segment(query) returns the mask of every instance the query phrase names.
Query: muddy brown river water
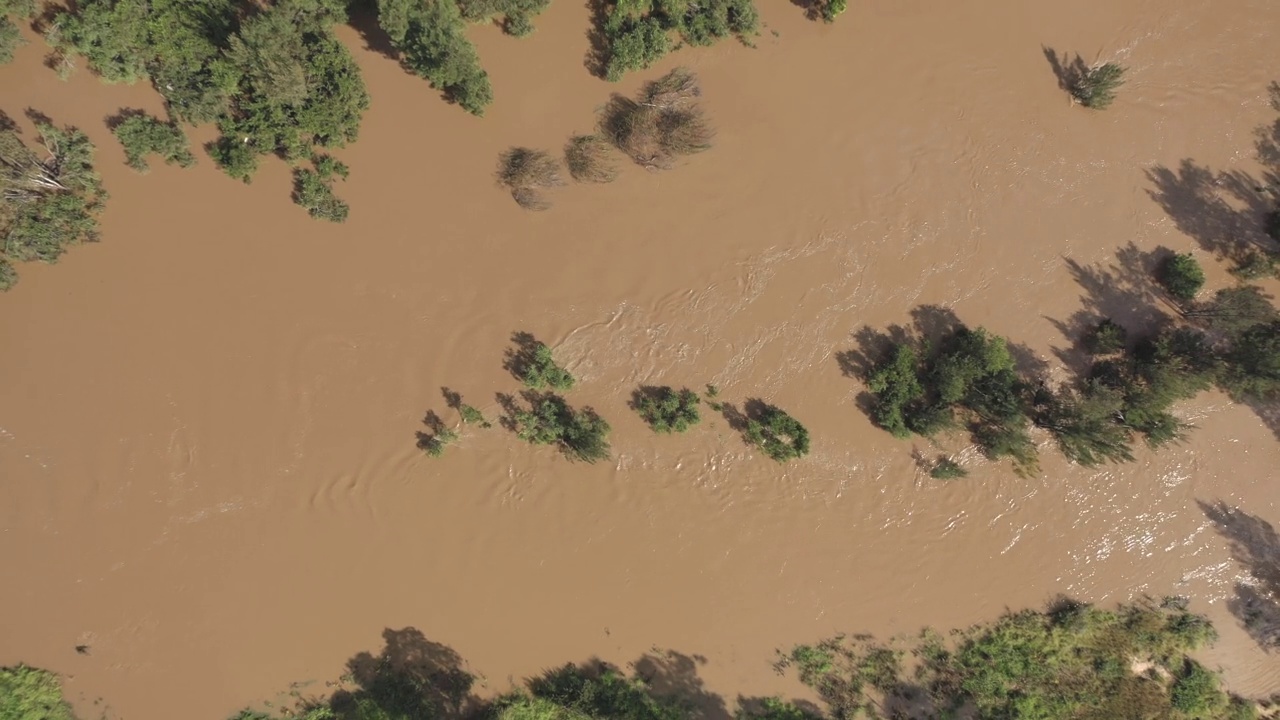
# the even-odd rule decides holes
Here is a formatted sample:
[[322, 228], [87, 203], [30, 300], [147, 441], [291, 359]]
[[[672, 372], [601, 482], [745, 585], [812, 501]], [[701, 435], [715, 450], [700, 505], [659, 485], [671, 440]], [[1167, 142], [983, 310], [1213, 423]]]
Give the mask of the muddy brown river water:
[[[250, 187], [222, 176], [206, 157], [195, 170], [129, 171], [102, 120], [123, 107], [162, 108], [150, 87], [107, 86], [83, 71], [64, 84], [43, 67], [37, 42], [0, 70], [0, 107], [16, 118], [30, 106], [93, 137], [110, 197], [100, 244], [75, 248], [55, 267], [22, 266], [22, 280], [0, 303], [0, 558], [0, 665], [21, 660], [60, 672], [80, 709], [136, 720], [182, 716], [218, 719], [300, 682], [336, 680], [350, 656], [381, 650], [383, 629], [412, 626], [461, 654], [494, 692], [547, 667], [597, 656], [625, 665], [657, 646], [706, 659], [696, 670], [708, 691], [726, 697], [797, 690], [769, 668], [774, 649], [841, 631], [898, 632], [963, 625], [1067, 593], [1105, 604], [1146, 594], [1186, 594], [1219, 625], [1223, 640], [1207, 655], [1244, 694], [1280, 690], [1280, 660], [1261, 650], [1228, 609], [1247, 570], [1204, 507], [1221, 501], [1265, 525], [1280, 520], [1280, 441], [1259, 413], [1209, 393], [1179, 410], [1198, 426], [1188, 442], [1119, 467], [1075, 468], [1046, 446], [1040, 477], [1023, 479], [949, 440], [973, 475], [959, 482], [930, 481], [912, 461], [913, 446], [874, 428], [854, 402], [862, 387], [836, 361], [860, 327], [910, 322], [912, 308], [932, 303], [1023, 344], [1060, 379], [1072, 358], [1063, 325], [1084, 309], [1140, 321], [1163, 311], [1133, 303], [1119, 251], [1194, 250], [1210, 265], [1211, 287], [1230, 279], [1203, 249], [1177, 192], [1161, 194], [1160, 178], [1191, 182], [1181, 163], [1259, 176], [1253, 132], [1275, 120], [1266, 86], [1279, 78], [1280, 7], [1272, 0], [951, 0], [856, 0], [835, 25], [810, 24], [793, 4], [768, 1], [760, 9], [768, 26], [752, 50], [733, 43], [682, 52], [614, 87], [583, 69], [589, 10], [575, 2], [554, 2], [529, 39], [513, 40], [486, 26], [473, 31], [498, 99], [484, 119], [471, 118], [344, 28], [373, 96], [358, 143], [337, 153], [353, 171], [339, 192], [353, 207], [346, 225], [316, 223], [289, 202], [289, 168], [268, 161]], [[617, 183], [555, 190], [551, 212], [524, 213], [491, 180], [496, 154], [513, 144], [552, 148], [592, 126], [594, 108], [678, 63], [697, 70], [718, 135], [714, 149], [660, 175], [627, 166]], [[495, 394], [519, 389], [501, 362], [512, 331], [534, 332], [580, 377], [571, 401], [595, 406], [614, 426], [612, 462], [577, 465], [500, 430], [471, 430], [439, 460], [425, 457], [413, 443], [427, 409], [448, 416], [442, 385], [495, 416]], [[800, 418], [814, 435], [811, 457], [782, 467], [750, 450], [718, 416], [685, 436], [655, 437], [625, 405], [636, 384], [717, 385], [730, 403], [761, 396]], [[1108, 112], [1071, 107], [1045, 58], [1045, 47], [1127, 63], [1131, 79]]]

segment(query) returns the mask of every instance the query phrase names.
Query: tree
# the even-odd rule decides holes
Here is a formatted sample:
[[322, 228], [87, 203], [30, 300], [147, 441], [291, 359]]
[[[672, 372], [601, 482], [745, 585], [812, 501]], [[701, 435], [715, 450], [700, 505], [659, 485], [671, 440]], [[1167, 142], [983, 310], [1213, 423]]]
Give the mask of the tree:
[[763, 450], [766, 455], [780, 463], [800, 458], [808, 454], [810, 450], [810, 439], [807, 429], [784, 411], [772, 405], [762, 404], [747, 422], [745, 436], [750, 442]]
[[[42, 152], [33, 151], [22, 142], [15, 130], [0, 130], [0, 249], [6, 261], [40, 261], [53, 264], [71, 245], [98, 240], [98, 215], [106, 198], [106, 193], [93, 166], [94, 147], [85, 134], [73, 127], [58, 128], [43, 122], [37, 124]], [[10, 265], [3, 273], [6, 280], [2, 285], [11, 286], [17, 279]]]
[[166, 123], [142, 112], [129, 113], [114, 126], [113, 132], [125, 150], [127, 164], [140, 172], [147, 172], [149, 168], [145, 156], [156, 153], [167, 164], [175, 164], [185, 168], [195, 164], [195, 157], [190, 151], [185, 133], [174, 122]]
[[1159, 276], [1159, 280], [1171, 296], [1184, 303], [1192, 301], [1205, 282], [1205, 276], [1201, 266], [1190, 253], [1175, 255], [1167, 259], [1162, 266]]
[[482, 20], [497, 15], [503, 15], [502, 29], [510, 35], [520, 37], [533, 32], [532, 18], [539, 14], [550, 4], [550, 0], [459, 0], [459, 7], [464, 18], [470, 21]]
[[873, 412], [873, 417], [878, 425], [896, 437], [904, 439], [910, 436], [912, 432], [907, 423], [908, 408], [922, 399], [926, 393], [920, 381], [918, 368], [919, 360], [912, 344], [904, 343], [896, 346], [887, 361], [873, 370], [867, 381], [867, 389], [876, 396]]
[[465, 36], [465, 23], [457, 4], [449, 0], [378, 0], [379, 24], [387, 33], [393, 45], [401, 54], [404, 65], [443, 92], [447, 99], [460, 105], [471, 114], [481, 115], [494, 98], [487, 74], [481, 66], [475, 48]]
[[1237, 397], [1262, 400], [1274, 398], [1280, 394], [1280, 319], [1251, 326], [1238, 335], [1225, 355], [1221, 384]]
[[641, 387], [633, 393], [632, 407], [656, 433], [684, 432], [700, 422], [700, 414], [698, 408], [701, 401], [697, 394], [687, 388], [676, 391], [668, 386], [661, 387]]
[[1125, 407], [1124, 391], [1093, 380], [1086, 380], [1082, 391], [1078, 393], [1067, 387], [1049, 395], [1047, 404], [1036, 417], [1036, 424], [1051, 431], [1063, 453], [1071, 461], [1087, 467], [1097, 466], [1105, 462], [1133, 462], [1130, 430], [1119, 423]]
[[673, 49], [670, 34], [674, 30], [685, 43], [692, 45], [709, 45], [728, 36], [735, 36], [748, 45], [751, 37], [758, 34], [759, 17], [752, 0], [703, 0], [697, 3], [686, 0], [619, 0], [606, 7], [601, 32], [606, 42], [604, 63], [605, 77], [611, 81], [620, 80], [627, 72], [646, 68]]
[[1089, 331], [1084, 340], [1084, 345], [1090, 354], [1099, 355], [1105, 355], [1119, 352], [1125, 349], [1128, 341], [1128, 334], [1126, 329], [1109, 318], [1105, 318]]
[[1211, 300], [1186, 309], [1183, 313], [1185, 317], [1203, 322], [1212, 329], [1223, 333], [1229, 336], [1237, 334], [1251, 326], [1269, 321], [1276, 317], [1276, 310], [1269, 301], [1269, 297], [1259, 287], [1251, 285], [1244, 285], [1217, 291]]
[[345, 179], [349, 173], [347, 166], [328, 155], [320, 155], [313, 159], [315, 170], [299, 168], [294, 170], [294, 188], [293, 199], [295, 203], [305, 208], [311, 217], [340, 223], [346, 221], [349, 211], [348, 205], [333, 193], [332, 186], [336, 178]]
[[1114, 101], [1116, 90], [1123, 84], [1126, 68], [1116, 63], [1109, 62], [1086, 69], [1075, 78], [1069, 89], [1074, 98], [1084, 106], [1093, 109], [1105, 109]]
[[574, 386], [575, 380], [571, 373], [555, 362], [551, 349], [546, 345], [526, 333], [517, 333], [513, 338], [517, 348], [507, 353], [507, 368], [530, 389], [539, 390], [550, 388], [566, 392]]
[[548, 393], [543, 395], [533, 394], [528, 397], [531, 409], [515, 411], [512, 418], [518, 437], [533, 444], [557, 444], [568, 458], [592, 463], [610, 458], [610, 447], [607, 437], [610, 430], [608, 423], [590, 408], [575, 410], [558, 395]]

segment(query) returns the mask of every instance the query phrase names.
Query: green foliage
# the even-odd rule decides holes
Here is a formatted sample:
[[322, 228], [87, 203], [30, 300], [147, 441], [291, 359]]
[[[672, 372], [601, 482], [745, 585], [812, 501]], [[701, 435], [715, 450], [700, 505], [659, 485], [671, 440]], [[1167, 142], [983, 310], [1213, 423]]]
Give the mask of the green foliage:
[[1076, 77], [1069, 88], [1072, 95], [1084, 106], [1093, 109], [1105, 109], [1114, 101], [1116, 90], [1123, 84], [1126, 68], [1116, 63], [1110, 62], [1084, 70]]
[[1280, 396], [1280, 321], [1252, 325], [1235, 337], [1229, 350], [1225, 353], [1223, 371], [1219, 382], [1236, 397], [1254, 400], [1268, 400]]
[[699, 406], [700, 400], [696, 393], [686, 388], [676, 391], [667, 385], [663, 387], [642, 387], [634, 392], [632, 406], [651, 428], [659, 433], [684, 432], [700, 422]]
[[226, 57], [239, 76], [231, 108], [219, 123], [222, 136], [211, 151], [216, 161], [229, 174], [247, 181], [257, 163], [248, 156], [275, 153], [293, 161], [310, 156], [314, 147], [338, 147], [356, 139], [361, 117], [370, 101], [358, 68], [347, 49], [332, 35], [331, 27], [343, 7], [341, 3], [325, 4], [325, 0], [283, 0], [246, 20], [237, 35], [231, 37]]
[[0, 292], [6, 291], [12, 288], [17, 282], [17, 274], [11, 263], [6, 259], [0, 256]]
[[841, 14], [847, 9], [847, 0], [815, 0], [815, 14], [826, 23], [832, 23]]
[[900, 439], [910, 437], [912, 431], [907, 422], [908, 413], [917, 414], [916, 405], [925, 397], [925, 390], [920, 380], [920, 363], [915, 347], [905, 343], [896, 346], [887, 361], [872, 371], [867, 381], [867, 389], [875, 395], [873, 417], [877, 424]]
[[934, 464], [929, 474], [932, 479], [960, 479], [968, 476], [970, 472], [954, 461], [945, 457], [940, 457]]
[[1126, 329], [1109, 318], [1105, 318], [1096, 325], [1084, 338], [1084, 344], [1089, 353], [1096, 355], [1107, 355], [1123, 351], [1127, 346], [1128, 334]]
[[[615, 668], [605, 665], [596, 670], [568, 664], [529, 681], [529, 689], [535, 699], [554, 704], [569, 715], [552, 714], [543, 704], [542, 717], [569, 720], [581, 718], [594, 718], [600, 720], [690, 720], [691, 714], [685, 705], [688, 699], [657, 696], [640, 680], [627, 677]], [[507, 718], [503, 720], [523, 720], [520, 718]]]
[[558, 163], [548, 152], [520, 147], [511, 148], [500, 155], [496, 175], [499, 185], [507, 188], [520, 206], [530, 210], [544, 210], [550, 208], [551, 204], [540, 191], [563, 184]]
[[430, 434], [423, 433], [419, 435], [418, 447], [431, 457], [438, 457], [442, 456], [447, 446], [457, 440], [459, 436], [456, 431], [445, 428], [437, 428], [435, 432]]
[[19, 29], [8, 17], [0, 12], [0, 64], [5, 64], [12, 60], [17, 49], [26, 43]]
[[1159, 275], [1159, 280], [1169, 294], [1177, 300], [1184, 302], [1190, 302], [1204, 285], [1205, 279], [1204, 271], [1200, 265], [1190, 253], [1175, 255], [1167, 259], [1162, 266]]
[[516, 410], [512, 418], [518, 437], [533, 444], [556, 444], [570, 458], [592, 463], [610, 458], [610, 447], [607, 438], [611, 426], [590, 408], [575, 410], [568, 405], [563, 398], [553, 394], [534, 395], [529, 397], [530, 410]]
[[734, 720], [823, 720], [820, 716], [796, 705], [776, 697], [769, 697], [761, 700], [757, 707], [751, 708], [740, 707]]
[[750, 412], [744, 434], [747, 440], [763, 450], [765, 454], [780, 463], [800, 458], [808, 454], [810, 450], [810, 438], [807, 429], [795, 419], [781, 409], [771, 405], [759, 403], [759, 407]]
[[467, 424], [474, 425], [487, 429], [492, 426], [481, 411], [470, 405], [462, 404], [458, 408], [462, 421]]
[[319, 155], [314, 160], [315, 170], [300, 168], [294, 170], [294, 202], [306, 209], [311, 217], [336, 222], [343, 222], [348, 218], [349, 206], [333, 193], [332, 186], [336, 178], [345, 179], [349, 173], [347, 166], [328, 155]]
[[458, 4], [464, 18], [471, 21], [482, 20], [499, 14], [505, 16], [502, 25], [505, 32], [518, 37], [527, 35], [533, 31], [532, 18], [538, 15], [550, 4], [550, 0], [459, 0]]
[[[1227, 718], [1226, 698], [1213, 674], [1198, 675], [1181, 691], [1188, 673], [1171, 682], [1168, 677], [1188, 662], [1185, 654], [1214, 639], [1208, 621], [1175, 607], [1158, 607], [1145, 601], [1106, 612], [1067, 600], [1048, 612], [1026, 611], [1006, 614], [998, 620], [953, 633], [949, 640], [927, 631], [901, 648], [879, 643], [866, 636], [833, 638], [814, 646], [797, 646], [779, 665], [795, 669], [801, 681], [815, 690], [836, 718], [878, 717], [878, 710], [894, 703], [911, 702], [913, 706], [934, 708], [939, 717], [951, 717], [963, 708], [972, 709], [963, 715], [998, 720], [1066, 720], [1079, 718], [1174, 717], [1173, 708], [1189, 708], [1182, 717]], [[900, 659], [908, 651], [920, 661], [918, 667], [908, 673]], [[1140, 662], [1163, 668], [1165, 674], [1140, 672]]]
[[1171, 705], [1186, 717], [1199, 719], [1220, 717], [1223, 711], [1227, 709], [1228, 699], [1226, 695], [1219, 687], [1219, 681], [1217, 677], [1194, 660], [1188, 659], [1184, 667], [1175, 680], [1171, 691]]
[[379, 23], [388, 34], [393, 45], [401, 54], [404, 65], [443, 92], [446, 98], [475, 115], [481, 115], [493, 99], [491, 86], [487, 74], [480, 65], [478, 54], [465, 35], [466, 23], [456, 3], [449, 0], [378, 0]]
[[145, 157], [150, 154], [158, 154], [166, 164], [176, 164], [184, 168], [192, 166], [195, 162], [195, 156], [190, 152], [185, 132], [173, 122], [167, 123], [144, 113], [130, 113], [113, 126], [113, 132], [124, 148], [128, 165], [141, 173], [150, 170]]
[[1203, 322], [1212, 329], [1230, 336], [1235, 335], [1254, 325], [1267, 322], [1276, 317], [1277, 313], [1268, 296], [1258, 286], [1248, 285], [1218, 290], [1210, 301], [1201, 303], [1184, 310], [1184, 316]]
[[59, 681], [53, 673], [23, 665], [0, 668], [0, 720], [76, 720], [71, 708], [64, 699]]
[[609, 145], [605, 140], [595, 135], [587, 135], [572, 137], [565, 147], [565, 160], [570, 174], [576, 181], [585, 182], [605, 183], [613, 181], [617, 176], [617, 168], [611, 156]]
[[1051, 395], [1036, 417], [1036, 423], [1052, 432], [1063, 454], [1071, 461], [1087, 467], [1097, 466], [1105, 462], [1133, 462], [1130, 430], [1119, 422], [1125, 410], [1125, 395], [1121, 389], [1106, 385], [1096, 380], [1086, 381], [1081, 392], [1077, 393], [1066, 387]]
[[566, 392], [574, 386], [575, 380], [571, 373], [555, 362], [550, 348], [526, 333], [519, 333], [513, 338], [517, 348], [507, 353], [507, 367], [525, 386], [535, 390], [550, 388]]
[[98, 215], [107, 196], [93, 165], [94, 147], [86, 135], [72, 126], [61, 129], [40, 122], [37, 126], [43, 152], [35, 151], [25, 145], [14, 130], [0, 130], [0, 255], [7, 266], [0, 274], [0, 286], [7, 288], [17, 280], [10, 261], [32, 261], [55, 262], [71, 245], [98, 240]]
[[758, 34], [759, 17], [752, 0], [703, 0], [696, 2], [685, 0], [619, 0], [606, 7], [601, 32], [605, 40], [604, 67], [605, 77], [611, 81], [618, 81], [628, 72], [647, 68], [673, 49], [671, 35], [674, 30], [689, 45], [710, 45], [721, 39], [733, 35], [748, 45], [750, 38]]
[[1276, 277], [1280, 272], [1280, 257], [1273, 253], [1254, 250], [1249, 250], [1230, 271], [1233, 275], [1242, 280], [1254, 280], [1271, 277]]

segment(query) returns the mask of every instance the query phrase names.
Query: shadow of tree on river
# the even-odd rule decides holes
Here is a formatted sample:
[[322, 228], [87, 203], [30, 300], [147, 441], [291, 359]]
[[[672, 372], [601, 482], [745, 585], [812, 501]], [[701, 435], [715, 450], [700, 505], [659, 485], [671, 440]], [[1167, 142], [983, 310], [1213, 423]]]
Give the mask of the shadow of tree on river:
[[1213, 503], [1197, 501], [1201, 509], [1228, 543], [1232, 557], [1250, 575], [1250, 581], [1237, 582], [1234, 588], [1234, 595], [1227, 603], [1228, 608], [1241, 625], [1264, 650], [1273, 651], [1280, 647], [1280, 536], [1271, 524], [1259, 517], [1229, 506], [1220, 501]]

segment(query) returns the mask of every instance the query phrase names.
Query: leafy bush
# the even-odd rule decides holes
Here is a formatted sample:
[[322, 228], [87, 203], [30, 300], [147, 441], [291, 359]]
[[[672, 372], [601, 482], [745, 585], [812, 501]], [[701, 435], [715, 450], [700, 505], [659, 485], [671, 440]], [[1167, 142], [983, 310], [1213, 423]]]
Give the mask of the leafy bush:
[[586, 135], [572, 137], [565, 147], [565, 159], [570, 175], [579, 182], [588, 182], [603, 183], [612, 182], [617, 176], [617, 168], [611, 156], [609, 144], [596, 135]]
[[810, 450], [810, 439], [807, 429], [784, 411], [774, 406], [761, 403], [759, 408], [750, 414], [745, 431], [745, 436], [750, 442], [763, 450], [765, 454], [780, 463], [800, 458], [808, 454]]
[[1227, 707], [1228, 699], [1226, 695], [1219, 687], [1218, 678], [1194, 660], [1187, 659], [1184, 667], [1175, 679], [1170, 698], [1173, 708], [1188, 718], [1216, 718]]
[[1183, 302], [1190, 302], [1203, 286], [1205, 282], [1205, 276], [1201, 266], [1190, 253], [1173, 255], [1163, 264], [1159, 276], [1159, 280], [1169, 294], [1174, 298]]
[[0, 668], [0, 720], [76, 720], [71, 708], [64, 698], [59, 681], [53, 673], [21, 665]]
[[816, 12], [817, 16], [827, 23], [832, 23], [841, 14], [847, 9], [847, 0], [816, 0]]
[[85, 134], [73, 127], [59, 129], [42, 121], [37, 127], [43, 152], [38, 153], [25, 145], [15, 130], [0, 130], [0, 258], [5, 261], [0, 276], [0, 288], [6, 289], [16, 283], [16, 273], [9, 263], [13, 261], [40, 261], [53, 264], [69, 246], [98, 240], [98, 215], [107, 196], [93, 165], [94, 147]]
[[749, 44], [750, 38], [758, 34], [759, 18], [752, 0], [701, 0], [697, 3], [686, 0], [620, 0], [606, 7], [601, 32], [605, 40], [604, 67], [606, 79], [617, 82], [627, 72], [647, 68], [673, 49], [670, 34], [673, 30], [689, 45], [708, 45], [731, 35], [738, 37], [744, 44]]
[[294, 202], [306, 209], [311, 217], [336, 222], [343, 222], [348, 218], [349, 206], [333, 193], [332, 186], [335, 178], [346, 178], [349, 173], [347, 166], [328, 155], [319, 155], [314, 160], [315, 170], [300, 168], [294, 170]]
[[954, 461], [948, 458], [942, 457], [937, 460], [930, 472], [930, 476], [935, 479], [957, 479], [967, 477], [969, 473], [967, 470]]
[[492, 89], [487, 74], [481, 66], [477, 52], [465, 35], [466, 24], [457, 4], [449, 0], [378, 0], [379, 24], [387, 32], [392, 44], [401, 54], [402, 63], [410, 70], [427, 80], [449, 100], [457, 103], [470, 113], [480, 116], [493, 100]]
[[0, 12], [0, 64], [5, 64], [12, 60], [17, 49], [25, 44], [18, 27], [7, 17]]
[[491, 427], [491, 423], [487, 420], [482, 412], [476, 408], [470, 405], [463, 404], [458, 407], [462, 421], [467, 424], [476, 425], [486, 429]]
[[607, 438], [611, 426], [590, 408], [575, 411], [559, 396], [551, 394], [529, 396], [530, 410], [516, 410], [512, 418], [518, 437], [533, 444], [557, 444], [568, 457], [590, 463], [610, 458], [610, 447]]
[[676, 391], [667, 385], [663, 387], [640, 387], [633, 395], [632, 406], [651, 428], [659, 433], [684, 432], [701, 421], [698, 407], [701, 402], [697, 394], [686, 388]]
[[508, 34], [519, 37], [533, 32], [532, 18], [538, 15], [550, 4], [550, 0], [459, 0], [459, 7], [464, 18], [471, 21], [482, 20], [498, 14], [504, 15], [503, 28]]
[[574, 386], [575, 380], [571, 373], [555, 362], [550, 348], [527, 333], [516, 333], [513, 338], [516, 348], [507, 352], [506, 368], [527, 387], [536, 390], [549, 388], [566, 392]]
[[563, 185], [558, 163], [548, 152], [516, 146], [500, 154], [497, 175], [498, 183], [510, 190], [512, 196], [521, 207], [531, 210], [546, 210], [552, 205], [540, 191], [547, 188]]
[[1116, 90], [1123, 84], [1126, 68], [1116, 63], [1109, 62], [1088, 69], [1079, 75], [1069, 88], [1073, 96], [1084, 106], [1093, 109], [1105, 109], [1114, 101]]
[[129, 113], [112, 128], [113, 132], [125, 150], [127, 164], [140, 172], [147, 172], [149, 168], [145, 156], [157, 153], [166, 164], [176, 164], [184, 168], [194, 165], [195, 157], [190, 151], [185, 133], [173, 122], [166, 123], [144, 113]]
[[458, 434], [454, 430], [442, 428], [431, 434], [420, 433], [418, 445], [429, 457], [438, 457], [442, 456], [447, 446], [458, 439]]
[[1098, 355], [1107, 355], [1123, 351], [1126, 347], [1128, 340], [1128, 334], [1126, 329], [1109, 318], [1105, 318], [1096, 325], [1084, 338], [1084, 345], [1091, 354]]

